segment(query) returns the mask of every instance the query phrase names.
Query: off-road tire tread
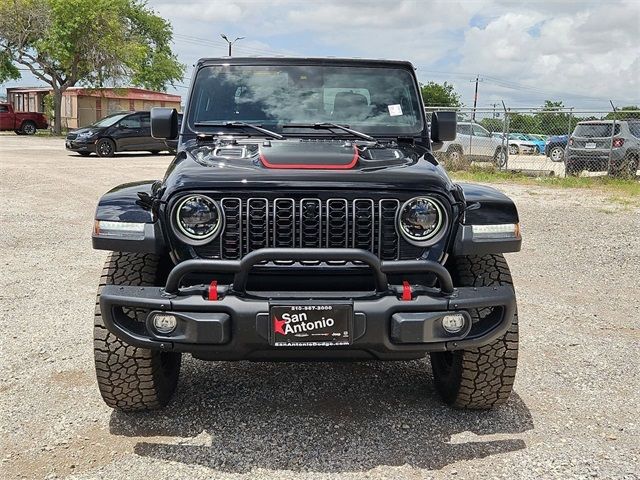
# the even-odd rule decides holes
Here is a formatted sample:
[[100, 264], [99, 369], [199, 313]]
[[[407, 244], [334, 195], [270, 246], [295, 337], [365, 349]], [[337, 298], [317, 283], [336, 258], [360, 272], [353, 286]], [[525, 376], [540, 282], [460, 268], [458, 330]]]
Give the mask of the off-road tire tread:
[[[124, 411], [148, 410], [161, 408], [167, 404], [176, 388], [180, 364], [180, 353], [165, 353], [132, 346], [124, 342], [108, 331], [103, 322], [99, 302], [101, 291], [105, 285], [155, 285], [158, 279], [159, 257], [151, 254], [127, 253], [114, 252], [108, 258], [102, 272], [95, 308], [94, 327], [94, 355], [97, 380], [102, 397], [108, 406]], [[167, 362], [162, 362], [162, 355], [168, 356], [170, 367], [167, 371]], [[143, 316], [144, 312], [136, 311], [136, 315]]]
[[[518, 331], [518, 318], [516, 313], [510, 327], [502, 337], [487, 345], [454, 352], [454, 378], [449, 378], [447, 382], [454, 382], [447, 385], [442, 384], [443, 379], [435, 378], [436, 386], [446, 402], [457, 408], [476, 409], [487, 409], [503, 404], [508, 400], [514, 384], [517, 364], [519, 338]], [[501, 253], [491, 255], [455, 257], [450, 268], [455, 286], [478, 286], [514, 285], [506, 260]], [[470, 313], [475, 320], [486, 312], [482, 309]]]

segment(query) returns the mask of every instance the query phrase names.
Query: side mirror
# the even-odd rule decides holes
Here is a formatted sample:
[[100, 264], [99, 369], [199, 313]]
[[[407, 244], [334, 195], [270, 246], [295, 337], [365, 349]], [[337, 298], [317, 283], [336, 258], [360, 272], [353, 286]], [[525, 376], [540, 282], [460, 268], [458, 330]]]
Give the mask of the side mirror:
[[153, 138], [170, 140], [178, 138], [178, 115], [176, 110], [162, 107], [155, 107], [151, 109], [150, 117], [151, 121], [151, 134]]
[[447, 141], [455, 140], [456, 136], [457, 120], [457, 112], [448, 112], [442, 111], [440, 112], [433, 112], [431, 122], [431, 131], [430, 129], [431, 140], [436, 143]]

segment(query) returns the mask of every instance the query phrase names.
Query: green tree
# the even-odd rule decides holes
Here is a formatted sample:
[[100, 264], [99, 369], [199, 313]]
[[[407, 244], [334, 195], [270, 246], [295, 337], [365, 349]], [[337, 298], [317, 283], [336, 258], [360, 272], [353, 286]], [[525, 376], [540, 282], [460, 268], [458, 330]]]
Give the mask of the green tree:
[[12, 58], [4, 51], [0, 51], [0, 83], [8, 82], [6, 81], [11, 80], [15, 80], [20, 78], [20, 73], [13, 63]]
[[562, 135], [571, 133], [575, 127], [577, 120], [575, 116], [564, 106], [562, 101], [555, 101], [547, 100], [541, 107], [541, 112], [534, 115], [535, 121], [537, 125], [537, 131], [532, 133], [539, 133], [549, 135]]
[[504, 131], [504, 123], [502, 119], [496, 118], [486, 117], [481, 119], [479, 123], [490, 132], [500, 132], [500, 133]]
[[430, 107], [437, 107], [441, 106], [452, 107], [461, 107], [460, 95], [456, 93], [453, 85], [446, 82], [443, 84], [439, 84], [435, 82], [429, 82], [426, 84], [421, 84], [421, 93], [425, 106]]
[[619, 120], [626, 119], [640, 119], [640, 107], [631, 105], [632, 106], [626, 106], [619, 108], [614, 116], [613, 112], [607, 114], [604, 118], [608, 120], [613, 120], [615, 115], [615, 119]]
[[[167, 85], [183, 79], [184, 69], [170, 49], [172, 30], [169, 23], [156, 15], [140, 0], [0, 0], [0, 52], [15, 64], [26, 66], [35, 77], [51, 86], [53, 92], [54, 114], [54, 132], [61, 133], [61, 105], [63, 93], [69, 88], [79, 83], [87, 86], [100, 87], [106, 84], [117, 85], [125, 82], [151, 89], [165, 90]], [[0, 62], [0, 78], [14, 73]]]

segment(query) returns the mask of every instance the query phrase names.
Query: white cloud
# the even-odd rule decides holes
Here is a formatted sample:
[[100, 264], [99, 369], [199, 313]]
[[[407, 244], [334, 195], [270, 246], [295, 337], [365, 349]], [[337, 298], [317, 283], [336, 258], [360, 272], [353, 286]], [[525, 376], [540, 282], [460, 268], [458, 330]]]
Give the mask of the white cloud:
[[[579, 9], [576, 3], [574, 11], [553, 14], [540, 8], [540, 3], [532, 3], [536, 8], [528, 11], [524, 8], [514, 12], [506, 12], [493, 19], [483, 28], [471, 28], [465, 32], [464, 42], [460, 49], [462, 56], [459, 67], [520, 84], [509, 87], [524, 92], [529, 91], [539, 97], [545, 92], [555, 94], [555, 98], [567, 97], [575, 102], [592, 102], [590, 98], [615, 99], [628, 103], [637, 102], [640, 97], [640, 54], [639, 43], [640, 9], [637, 3], [604, 2]], [[528, 33], [530, 29], [537, 25], [538, 35]]]
[[545, 98], [564, 100], [566, 104], [581, 107], [607, 107], [609, 97], [625, 104], [640, 102], [640, 0], [586, 0], [576, 1], [544, 0], [467, 0], [463, 1], [389, 0], [223, 0], [170, 2], [166, 0], [150, 0], [151, 6], [174, 24], [175, 51], [183, 62], [190, 65], [200, 57], [225, 55], [226, 46], [219, 36], [220, 32], [248, 37], [234, 47], [238, 55], [265, 55], [278, 53], [303, 56], [346, 56], [405, 59], [415, 62], [421, 80], [453, 83], [467, 105], [472, 103], [473, 85], [470, 81], [478, 74], [485, 79], [480, 88], [480, 106], [504, 99], [510, 105], [540, 105]]

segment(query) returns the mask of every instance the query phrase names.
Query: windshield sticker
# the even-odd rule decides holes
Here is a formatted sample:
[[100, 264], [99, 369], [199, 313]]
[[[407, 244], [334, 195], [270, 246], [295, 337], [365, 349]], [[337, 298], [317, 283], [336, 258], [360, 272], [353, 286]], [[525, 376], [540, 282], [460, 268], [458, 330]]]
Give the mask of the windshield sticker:
[[388, 105], [388, 109], [390, 117], [391, 116], [399, 116], [403, 115], [401, 105], [397, 104], [391, 104], [393, 105]]

